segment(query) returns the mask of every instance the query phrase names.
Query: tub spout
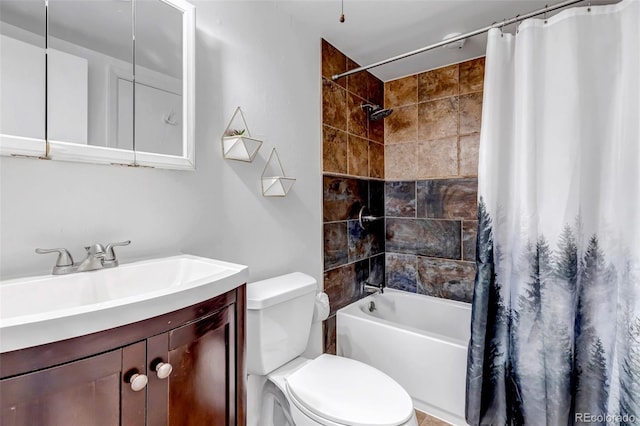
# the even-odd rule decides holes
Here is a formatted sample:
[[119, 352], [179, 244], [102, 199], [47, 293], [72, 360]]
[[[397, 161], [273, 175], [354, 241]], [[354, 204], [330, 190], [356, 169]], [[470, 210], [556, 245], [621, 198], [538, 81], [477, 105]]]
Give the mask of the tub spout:
[[383, 294], [385, 285], [384, 282], [382, 282], [378, 284], [374, 284], [370, 283], [367, 281], [363, 281], [361, 284], [361, 294], [369, 295], [371, 294], [378, 293]]

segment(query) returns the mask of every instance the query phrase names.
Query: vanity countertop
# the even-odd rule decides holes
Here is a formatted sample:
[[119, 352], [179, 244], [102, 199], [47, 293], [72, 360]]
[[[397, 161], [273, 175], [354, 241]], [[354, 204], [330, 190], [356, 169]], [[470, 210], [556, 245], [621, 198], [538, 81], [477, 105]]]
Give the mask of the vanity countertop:
[[0, 282], [0, 353], [7, 352], [72, 338], [137, 322], [190, 306], [228, 292], [247, 282], [249, 274], [247, 266], [190, 255], [180, 255], [124, 264], [114, 268], [64, 275], [47, 275], [15, 279]]

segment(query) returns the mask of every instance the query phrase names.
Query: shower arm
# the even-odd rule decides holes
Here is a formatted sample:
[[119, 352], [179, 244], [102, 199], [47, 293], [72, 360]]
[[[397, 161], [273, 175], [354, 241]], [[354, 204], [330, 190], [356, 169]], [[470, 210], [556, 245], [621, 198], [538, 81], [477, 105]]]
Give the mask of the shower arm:
[[362, 66], [342, 73], [333, 75], [332, 80], [334, 81], [344, 77], [393, 62], [422, 53], [431, 50], [487, 32], [494, 28], [502, 28], [511, 24], [536, 16], [540, 15], [582, 2], [587, 0], [566, 0], [566, 1], [534, 11], [505, 20], [499, 23], [495, 22], [489, 26], [447, 39], [425, 47], [386, 59], [366, 66]]

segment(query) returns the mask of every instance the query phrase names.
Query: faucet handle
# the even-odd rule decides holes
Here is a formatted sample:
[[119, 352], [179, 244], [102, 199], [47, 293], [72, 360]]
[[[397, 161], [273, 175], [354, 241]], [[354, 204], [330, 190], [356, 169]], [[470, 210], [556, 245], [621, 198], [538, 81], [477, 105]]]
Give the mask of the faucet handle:
[[60, 267], [73, 266], [73, 259], [71, 255], [66, 248], [62, 248], [46, 249], [36, 248], [35, 251], [37, 254], [58, 253], [58, 256], [55, 267]]
[[126, 246], [131, 243], [130, 239], [122, 242], [109, 243], [106, 247], [105, 250], [106, 255], [104, 259], [104, 267], [114, 267], [118, 266], [118, 261], [115, 254], [114, 247], [119, 246]]
[[87, 255], [92, 256], [101, 257], [105, 257], [105, 248], [100, 244], [97, 243], [90, 246], [86, 246], [84, 247], [87, 252]]

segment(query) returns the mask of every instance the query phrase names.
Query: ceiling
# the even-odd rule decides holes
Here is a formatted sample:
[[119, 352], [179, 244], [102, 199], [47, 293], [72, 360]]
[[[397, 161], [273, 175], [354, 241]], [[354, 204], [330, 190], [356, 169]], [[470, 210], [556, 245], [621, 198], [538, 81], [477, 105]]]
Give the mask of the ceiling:
[[[352, 59], [363, 66], [426, 46], [441, 41], [445, 35], [457, 32], [464, 33], [484, 27], [496, 22], [558, 3], [560, 0], [344, 0], [345, 23], [340, 23], [341, 0], [277, 0], [277, 5], [295, 19], [315, 29], [325, 39]], [[440, 48], [369, 70], [383, 81], [387, 81], [484, 55], [486, 44], [486, 34], [469, 39], [462, 49]], [[504, 30], [514, 31], [512, 26]]]

